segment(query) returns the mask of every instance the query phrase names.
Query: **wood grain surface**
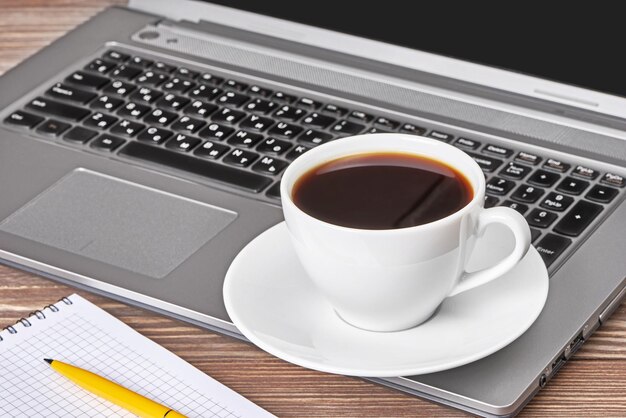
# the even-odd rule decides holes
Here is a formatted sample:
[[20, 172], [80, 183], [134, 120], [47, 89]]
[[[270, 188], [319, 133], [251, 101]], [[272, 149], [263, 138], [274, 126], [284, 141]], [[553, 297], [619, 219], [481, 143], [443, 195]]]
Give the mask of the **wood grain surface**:
[[[174, 320], [79, 290], [80, 294], [213, 377], [280, 417], [457, 417], [465, 414], [360, 379], [314, 372], [289, 364], [271, 356], [251, 345]], [[574, 357], [522, 412], [520, 417], [626, 417], [626, 307], [621, 305], [608, 323], [601, 327]], [[0, 73], [4, 72], [105, 7], [124, 2], [117, 0], [95, 0], [81, 1], [59, 0], [0, 0]], [[0, 327], [12, 324], [16, 319], [77, 290], [30, 274], [0, 266]]]

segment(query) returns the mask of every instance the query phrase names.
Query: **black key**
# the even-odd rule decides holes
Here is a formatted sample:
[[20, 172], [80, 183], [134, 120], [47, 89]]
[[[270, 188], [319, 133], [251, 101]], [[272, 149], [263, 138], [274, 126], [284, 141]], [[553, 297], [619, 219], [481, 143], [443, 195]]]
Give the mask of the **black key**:
[[90, 107], [94, 109], [102, 110], [111, 111], [115, 109], [125, 102], [124, 100], [108, 95], [103, 95], [98, 97], [95, 101], [91, 103]]
[[261, 142], [261, 143], [257, 148], [258, 151], [269, 154], [279, 155], [285, 152], [291, 147], [291, 143], [287, 141], [284, 141], [273, 138], [270, 137]]
[[65, 79], [66, 82], [72, 84], [85, 87], [98, 89], [108, 83], [109, 79], [98, 75], [92, 74], [87, 73], [82, 71], [77, 71], [72, 74]]
[[64, 139], [72, 142], [85, 143], [97, 135], [97, 132], [80, 126], [76, 126], [68, 131], [64, 136]]
[[557, 218], [557, 214], [545, 210], [539, 209], [533, 209], [529, 215], [526, 218], [529, 225], [541, 228], [546, 228], [552, 224]]
[[117, 113], [121, 116], [127, 117], [131, 117], [137, 119], [142, 117], [148, 113], [151, 109], [150, 106], [145, 105], [133, 102], [127, 102], [123, 107], [119, 109]]
[[211, 123], [197, 134], [204, 139], [224, 140], [234, 132], [234, 129], [229, 127], [224, 126], [217, 123]]
[[243, 130], [238, 130], [228, 141], [228, 143], [237, 146], [248, 148], [252, 148], [263, 139], [263, 135], [248, 132]]
[[160, 147], [156, 147], [139, 142], [132, 141], [120, 150], [120, 155], [124, 155], [129, 157], [148, 161], [209, 178], [253, 192], [258, 192], [268, 186], [272, 181], [270, 178], [254, 173], [236, 169], [214, 162], [197, 158], [180, 153], [175, 153]]
[[324, 106], [324, 107], [321, 111], [324, 113], [334, 116], [338, 117], [342, 117], [348, 114], [348, 109], [332, 104], [328, 104]]
[[321, 103], [310, 98], [304, 97], [298, 100], [296, 104], [298, 107], [311, 110], [315, 110], [322, 106], [322, 103]]
[[266, 194], [268, 197], [275, 198], [280, 198], [280, 181], [276, 183], [271, 187], [267, 190]]
[[210, 141], [205, 141], [200, 147], [196, 148], [194, 154], [205, 158], [214, 159], [218, 159], [230, 149], [228, 146]]
[[192, 89], [188, 96], [194, 98], [208, 101], [212, 100], [216, 97], [222, 93], [222, 90], [218, 88], [203, 84], [201, 84]]
[[297, 121], [306, 114], [306, 111], [296, 107], [287, 105], [283, 105], [272, 115], [275, 117], [283, 120], [290, 121]]
[[183, 152], [187, 152], [194, 148], [201, 143], [200, 139], [194, 137], [190, 137], [184, 134], [175, 134], [165, 145], [166, 148], [172, 149]]
[[157, 108], [151, 111], [143, 120], [149, 124], [164, 126], [168, 125], [178, 117], [177, 113], [167, 111]]
[[204, 118], [208, 116], [217, 110], [218, 106], [213, 104], [207, 103], [200, 100], [195, 100], [192, 104], [185, 109], [185, 113], [195, 116], [199, 116]]
[[372, 121], [374, 117], [374, 116], [361, 111], [353, 111], [349, 114], [348, 119], [354, 120], [363, 123], [368, 123]]
[[500, 195], [504, 195], [508, 193], [515, 185], [514, 181], [507, 180], [497, 177], [492, 177], [486, 184], [486, 191], [493, 194]]
[[175, 76], [192, 80], [196, 78], [197, 78], [200, 73], [197, 71], [191, 70], [185, 67], [180, 67], [174, 74]]
[[263, 88], [257, 85], [253, 85], [249, 88], [248, 92], [254, 95], [256, 95], [262, 97], [269, 97], [273, 93], [270, 89]]
[[393, 130], [397, 129], [400, 125], [400, 123], [396, 121], [388, 119], [384, 117], [379, 117], [375, 119], [374, 125], [377, 127], [389, 130]]
[[377, 127], [370, 127], [365, 133], [369, 134], [384, 133], [390, 133], [390, 131], [381, 129]]
[[477, 162], [481, 169], [486, 172], [492, 172], [496, 170], [504, 161], [490, 157], [478, 154], [472, 153], [467, 152], [468, 155]]
[[500, 171], [500, 175], [517, 180], [523, 179], [530, 171], [531, 169], [530, 167], [513, 162], [510, 162], [504, 169]]
[[279, 102], [284, 103], [293, 103], [296, 99], [297, 101], [297, 97], [278, 91], [273, 94], [272, 99]]
[[578, 165], [572, 171], [572, 175], [586, 179], [591, 180], [593, 180], [598, 177], [599, 173], [598, 171], [584, 166]]
[[84, 122], [85, 126], [94, 127], [100, 129], [105, 130], [109, 128], [117, 122], [118, 118], [99, 112], [96, 112], [87, 118]]
[[511, 196], [512, 199], [525, 203], [534, 203], [544, 194], [544, 190], [537, 187], [525, 185], [521, 185]]
[[174, 71], [176, 68], [176, 66], [168, 64], [163, 62], [158, 61], [154, 63], [152, 68], [159, 71], [166, 73], [170, 73]]
[[301, 145], [296, 145], [292, 150], [287, 153], [286, 158], [293, 161], [294, 160], [301, 155], [305, 153], [309, 150], [311, 149], [311, 148]]
[[606, 173], [603, 177], [601, 181], [602, 183], [613, 186], [618, 187], [623, 187], [626, 183], [626, 179], [622, 176], [610, 173]]
[[163, 83], [168, 80], [169, 80], [169, 76], [165, 74], [149, 70], [139, 76], [135, 81], [137, 83], [141, 85], [148, 86], [157, 86]]
[[546, 168], [560, 172], [566, 172], [571, 166], [559, 160], [553, 159], [554, 158], [550, 158], [544, 163], [543, 167]]
[[31, 128], [44, 120], [44, 118], [39, 116], [34, 115], [30, 113], [22, 111], [16, 111], [9, 115], [4, 121], [7, 124], [20, 127]]
[[316, 128], [325, 128], [336, 121], [336, 119], [329, 116], [324, 115], [314, 112], [309, 115], [303, 119], [302, 123]]
[[111, 133], [116, 134], [132, 137], [145, 128], [145, 125], [125, 119], [119, 122], [111, 128]]
[[432, 130], [428, 135], [429, 137], [445, 142], [450, 142], [454, 137], [453, 135], [446, 133], [438, 131]]
[[194, 88], [196, 85], [195, 83], [189, 80], [178, 77], [176, 77], [164, 83], [161, 87], [163, 90], [172, 92], [181, 93], [185, 92], [190, 89]]
[[194, 133], [207, 123], [202, 120], [198, 119], [187, 116], [183, 116], [171, 125], [171, 129], [179, 131], [190, 134]]
[[110, 84], [103, 89], [104, 93], [114, 94], [123, 97], [129, 94], [137, 88], [134, 85], [120, 80], [113, 80]]
[[105, 74], [109, 72], [113, 68], [117, 65], [115, 62], [107, 60], [101, 59], [95, 59], [90, 63], [85, 66], [85, 69], [88, 70], [100, 73], [101, 74]]
[[560, 175], [550, 172], [543, 170], [537, 170], [529, 177], [528, 182], [535, 185], [543, 187], [549, 187], [553, 185], [556, 181], [560, 179]]
[[240, 123], [240, 127], [258, 132], [261, 132], [269, 128], [275, 122], [271, 119], [256, 115], [250, 115]]
[[236, 148], [232, 150], [229, 154], [224, 157], [223, 161], [228, 164], [237, 166], [242, 167], [247, 167], [252, 163], [259, 157], [257, 153]]
[[231, 91], [227, 91], [219, 97], [216, 101], [217, 103], [225, 105], [230, 106], [238, 107], [244, 104], [249, 99], [246, 95], [238, 93]]
[[359, 133], [364, 130], [365, 126], [363, 125], [352, 122], [345, 120], [341, 120], [331, 128], [332, 132], [338, 134], [346, 134], [350, 135]]
[[503, 147], [491, 144], [487, 144], [483, 149], [482, 151], [491, 154], [495, 155], [500, 157], [507, 158], [513, 154], [513, 150]]
[[38, 97], [30, 102], [26, 107], [35, 110], [51, 115], [74, 121], [78, 121], [90, 114], [90, 111], [82, 108], [48, 99], [42, 97]]
[[273, 111], [277, 108], [277, 104], [273, 102], [261, 99], [254, 99], [245, 105], [244, 109], [251, 112], [261, 114], [267, 114]]
[[291, 139], [298, 135], [302, 130], [302, 128], [298, 126], [284, 122], [280, 122], [277, 124], [268, 131], [269, 135], [281, 138]]
[[589, 185], [590, 183], [586, 181], [577, 179], [572, 177], [566, 177], [556, 188], [556, 190], [567, 193], [577, 195], [581, 194]]
[[556, 260], [571, 243], [571, 239], [552, 234], [548, 234], [536, 245], [536, 249], [541, 256], [547, 268]]
[[481, 143], [477, 141], [470, 139], [462, 137], [460, 137], [455, 141], [454, 145], [456, 145], [460, 147], [472, 150], [474, 150], [480, 147]]
[[264, 157], [254, 165], [253, 165], [251, 170], [259, 172], [264, 174], [275, 175], [281, 172], [288, 164], [287, 162], [277, 159], [270, 157]]
[[527, 211], [529, 207], [527, 205], [509, 200], [507, 200], [503, 202], [501, 206], [506, 207], [508, 207], [517, 211], [522, 215]]
[[162, 93], [154, 89], [147, 87], [141, 87], [130, 96], [130, 99], [146, 103], [152, 103], [162, 96]]
[[614, 197], [618, 194], [618, 190], [616, 189], [600, 185], [596, 185], [584, 196], [588, 199], [603, 203], [608, 203], [614, 199]]
[[216, 122], [220, 122], [232, 124], [236, 123], [244, 117], [246, 113], [241, 111], [235, 110], [228, 108], [221, 108], [218, 112], [214, 113], [211, 117], [212, 120]]
[[485, 195], [484, 200], [484, 206], [485, 208], [489, 208], [493, 207], [497, 205], [499, 201], [498, 199], [494, 197], [489, 195]]
[[188, 98], [171, 93], [167, 93], [156, 103], [157, 106], [173, 110], [180, 110], [191, 101]]
[[554, 229], [556, 232], [570, 236], [578, 236], [599, 214], [604, 209], [600, 205], [588, 202], [584, 200], [579, 200], [557, 224]]
[[146, 59], [142, 57], [136, 56], [135, 56], [130, 59], [129, 63], [135, 65], [139, 67], [146, 68], [151, 66], [154, 62], [151, 60]]
[[103, 134], [91, 142], [90, 146], [101, 150], [112, 151], [124, 144], [125, 140], [121, 138], [108, 134]]
[[141, 74], [143, 69], [128, 65], [120, 65], [111, 72], [110, 76], [119, 79], [130, 80]]
[[57, 83], [46, 92], [46, 94], [54, 98], [65, 100], [77, 103], [83, 104], [87, 103], [92, 100], [97, 96], [95, 93], [88, 92], [69, 86], [59, 83]]
[[401, 132], [416, 135], [423, 135], [426, 131], [426, 129], [415, 125], [410, 123], [404, 123], [400, 129]]
[[211, 85], [216, 86], [222, 84], [224, 80], [223, 78], [213, 75], [209, 73], [203, 73], [200, 77], [198, 81], [202, 83]]
[[224, 83], [224, 87], [229, 88], [233, 90], [242, 92], [246, 90], [248, 88], [248, 84], [236, 81], [236, 80], [229, 79]]
[[521, 151], [523, 152], [519, 152], [515, 159], [516, 161], [525, 163], [533, 165], [537, 165], [541, 162], [542, 158], [536, 155], [526, 152]]
[[573, 198], [559, 193], [552, 192], [541, 202], [540, 206], [544, 208], [553, 210], [558, 211], [563, 211], [569, 207], [573, 203], [574, 199]]
[[136, 138], [139, 140], [156, 144], [161, 144], [171, 136], [173, 132], [160, 128], [154, 127], [150, 127], [139, 134]]
[[329, 141], [333, 139], [333, 136], [327, 133], [310, 129], [309, 129], [304, 132], [298, 137], [298, 141], [311, 146], [316, 146]]
[[67, 123], [61, 122], [53, 119], [49, 119], [42, 124], [37, 127], [37, 132], [45, 135], [54, 137], [58, 136], [71, 127], [71, 125]]
[[127, 61], [130, 57], [130, 55], [125, 54], [118, 51], [112, 50], [110, 50], [105, 53], [102, 57], [106, 59], [118, 62], [123, 62]]
[[530, 228], [531, 234], [531, 242], [533, 242], [533, 243], [538, 239], [541, 234], [541, 231], [537, 229], [533, 228]]

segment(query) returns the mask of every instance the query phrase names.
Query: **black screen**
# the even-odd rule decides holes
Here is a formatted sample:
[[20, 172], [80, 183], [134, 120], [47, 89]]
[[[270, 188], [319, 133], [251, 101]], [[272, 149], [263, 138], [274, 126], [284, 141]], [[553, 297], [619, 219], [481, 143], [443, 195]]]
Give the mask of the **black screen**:
[[582, 3], [582, 7], [569, 2], [558, 4], [569, 8], [553, 11], [525, 2], [495, 2], [491, 3], [463, 2], [382, 1], [311, 0], [306, 1], [218, 0], [210, 2], [386, 42], [424, 51], [522, 73], [620, 96], [626, 97], [626, 21], [622, 22], [618, 10], [609, 10], [605, 4], [596, 2]]

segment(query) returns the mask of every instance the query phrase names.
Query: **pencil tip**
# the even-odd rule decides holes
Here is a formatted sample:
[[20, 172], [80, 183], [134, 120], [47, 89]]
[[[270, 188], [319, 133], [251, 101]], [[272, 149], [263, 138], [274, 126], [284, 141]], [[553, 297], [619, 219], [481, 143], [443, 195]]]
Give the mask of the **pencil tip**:
[[50, 364], [54, 361], [52, 359], [44, 358], [44, 362], [45, 361], [49, 364]]

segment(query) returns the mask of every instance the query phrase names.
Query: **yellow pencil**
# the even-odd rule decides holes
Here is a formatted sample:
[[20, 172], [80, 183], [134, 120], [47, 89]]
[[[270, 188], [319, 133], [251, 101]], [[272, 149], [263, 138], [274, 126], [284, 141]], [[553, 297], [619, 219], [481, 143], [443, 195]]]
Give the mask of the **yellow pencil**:
[[111, 402], [143, 418], [186, 418], [185, 416], [171, 409], [134, 392], [96, 374], [60, 361], [49, 359], [43, 359], [56, 371], [86, 390]]

